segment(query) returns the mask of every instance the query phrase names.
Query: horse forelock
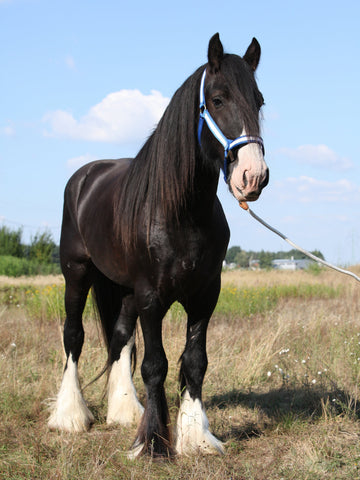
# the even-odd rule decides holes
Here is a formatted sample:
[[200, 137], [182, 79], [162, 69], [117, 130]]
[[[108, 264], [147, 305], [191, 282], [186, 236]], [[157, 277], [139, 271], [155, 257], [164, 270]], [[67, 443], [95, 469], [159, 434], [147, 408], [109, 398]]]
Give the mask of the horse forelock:
[[239, 107], [244, 124], [244, 128], [247, 133], [251, 135], [260, 135], [259, 111], [264, 101], [261, 93], [258, 88], [254, 75], [247, 63], [239, 56], [232, 54], [225, 54], [222, 66], [222, 73]]

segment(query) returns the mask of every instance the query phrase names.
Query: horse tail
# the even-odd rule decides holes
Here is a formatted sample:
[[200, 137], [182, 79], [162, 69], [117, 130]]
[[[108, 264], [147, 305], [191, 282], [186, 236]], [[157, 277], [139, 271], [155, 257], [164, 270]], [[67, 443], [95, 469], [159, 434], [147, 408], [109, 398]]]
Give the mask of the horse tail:
[[96, 317], [100, 322], [102, 329], [103, 337], [108, 351], [109, 353], [113, 333], [115, 325], [120, 313], [122, 304], [122, 290], [121, 286], [113, 282], [98, 270], [97, 270], [94, 276], [94, 279], [92, 287], [92, 295], [96, 309]]
[[[92, 287], [92, 292], [93, 302], [96, 309], [96, 318], [100, 323], [104, 340], [108, 351], [108, 359], [106, 365], [94, 381], [101, 377], [105, 372], [109, 372], [110, 362], [110, 347], [115, 325], [120, 314], [124, 292], [122, 287], [108, 278], [98, 270], [96, 270]], [[132, 350], [132, 369], [134, 372], [136, 365], [136, 343], [135, 341]]]

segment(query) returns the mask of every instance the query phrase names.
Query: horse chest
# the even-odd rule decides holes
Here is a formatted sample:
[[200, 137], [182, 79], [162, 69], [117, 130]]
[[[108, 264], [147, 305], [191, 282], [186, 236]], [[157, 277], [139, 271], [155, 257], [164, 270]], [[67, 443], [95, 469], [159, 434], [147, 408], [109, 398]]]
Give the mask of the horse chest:
[[184, 293], [196, 290], [202, 285], [204, 285], [212, 278], [214, 271], [218, 272], [221, 267], [222, 261], [222, 256], [219, 250], [208, 245], [205, 246], [201, 241], [194, 244], [189, 240], [185, 245], [178, 245], [174, 248], [158, 251], [154, 258], [151, 274], [153, 284], [158, 292], [165, 296], [171, 295], [177, 298]]

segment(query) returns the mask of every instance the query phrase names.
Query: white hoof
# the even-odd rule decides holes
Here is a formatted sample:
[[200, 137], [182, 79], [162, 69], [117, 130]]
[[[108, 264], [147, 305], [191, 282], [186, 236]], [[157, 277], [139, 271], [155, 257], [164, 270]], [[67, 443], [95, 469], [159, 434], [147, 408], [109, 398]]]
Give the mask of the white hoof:
[[127, 458], [131, 460], [135, 460], [141, 453], [144, 447], [144, 443], [138, 443], [138, 440], [136, 440], [133, 447], [129, 450], [127, 454]]
[[94, 417], [86, 405], [81, 393], [77, 370], [77, 364], [69, 357], [66, 369], [64, 373], [61, 386], [58, 394], [53, 406], [52, 412], [48, 421], [48, 425], [50, 429], [57, 429], [70, 432], [80, 432], [87, 431], [94, 421]]
[[131, 353], [134, 340], [134, 335], [121, 352], [119, 360], [113, 363], [109, 377], [108, 390], [108, 401], [107, 424], [120, 423], [118, 424], [127, 425], [139, 422], [143, 414], [144, 410], [137, 397], [136, 391], [132, 381], [131, 368]]
[[183, 396], [177, 420], [176, 431], [176, 440], [175, 447], [178, 454], [189, 455], [199, 452], [206, 454], [225, 454], [223, 443], [214, 436], [209, 430], [209, 425], [207, 417], [200, 399], [192, 400], [187, 390]]

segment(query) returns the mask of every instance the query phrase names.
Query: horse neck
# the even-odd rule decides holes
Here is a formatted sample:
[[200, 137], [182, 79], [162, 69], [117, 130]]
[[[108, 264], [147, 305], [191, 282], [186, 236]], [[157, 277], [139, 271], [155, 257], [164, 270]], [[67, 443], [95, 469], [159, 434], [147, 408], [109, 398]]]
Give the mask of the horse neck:
[[215, 202], [218, 184], [219, 176], [215, 169], [204, 168], [202, 160], [198, 159], [198, 168], [196, 168], [192, 191], [189, 197], [188, 208], [192, 216], [202, 223], [212, 219], [214, 202]]

